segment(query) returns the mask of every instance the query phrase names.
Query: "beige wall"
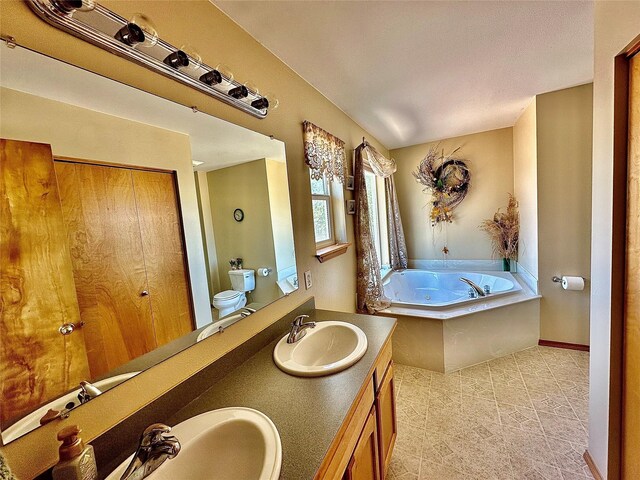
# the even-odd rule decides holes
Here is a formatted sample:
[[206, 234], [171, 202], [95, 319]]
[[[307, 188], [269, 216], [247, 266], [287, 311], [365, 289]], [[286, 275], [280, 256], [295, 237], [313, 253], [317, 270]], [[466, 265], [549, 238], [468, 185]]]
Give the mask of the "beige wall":
[[[207, 173], [212, 218], [213, 230], [219, 234], [215, 236], [216, 253], [218, 260], [218, 272], [221, 290], [233, 289], [228, 273], [230, 269], [229, 258], [243, 258], [243, 268], [253, 269], [256, 273], [256, 289], [248, 297], [248, 302], [270, 303], [279, 296], [275, 276], [263, 277], [257, 276], [257, 270], [261, 267], [275, 268], [275, 252], [267, 178], [266, 161], [262, 159], [212, 171]], [[233, 211], [239, 207], [244, 213], [244, 220], [238, 223], [234, 218]]]
[[[311, 270], [314, 282], [310, 290], [301, 289], [251, 316], [252, 322], [240, 322], [227, 329], [224, 336], [213, 336], [106, 393], [72, 414], [69, 420], [51, 423], [1, 449], [20, 478], [28, 478], [54, 464], [57, 458], [56, 431], [62, 426], [76, 422], [83, 427], [83, 438], [89, 441], [263, 329], [314, 294], [318, 308], [353, 311], [355, 306], [355, 253], [352, 246], [346, 254], [321, 264], [315, 258], [309, 175], [304, 163], [301, 124], [307, 118], [345, 141], [348, 154], [359, 144], [364, 136], [385, 155], [388, 150], [210, 3], [204, 0], [175, 2], [157, 1], [99, 2], [128, 19], [134, 12], [145, 12], [153, 19], [163, 38], [176, 45], [187, 42], [196, 46], [207, 63], [227, 63], [239, 80], [251, 79], [265, 91], [273, 91], [280, 100], [280, 108], [261, 121], [196, 91], [111, 54], [50, 26], [35, 16], [24, 2], [17, 0], [0, 1], [0, 34], [14, 36], [21, 45], [189, 106], [197, 105], [200, 110], [285, 142], [298, 271]], [[353, 222], [347, 217], [347, 240], [353, 241]]]
[[613, 100], [614, 94], [613, 59], [635, 38], [640, 34], [640, 2], [634, 1], [600, 2], [595, 3], [595, 41], [593, 115], [593, 146], [591, 264], [591, 347], [589, 407], [589, 451], [604, 478], [615, 478], [617, 458], [615, 451], [609, 452], [611, 443], [616, 439], [608, 437], [611, 431], [615, 437], [617, 426], [609, 423], [610, 411], [619, 410], [613, 398], [610, 404], [611, 332], [611, 275], [613, 162]]
[[190, 141], [186, 135], [28, 94], [1, 87], [2, 120], [0, 127], [0, 137], [51, 144], [54, 155], [105, 162], [172, 170], [176, 172], [182, 213], [187, 254], [197, 325], [201, 326], [211, 322], [211, 311], [209, 305], [201, 232], [197, 207], [197, 198], [193, 176]]
[[520, 217], [520, 225], [518, 259], [518, 263], [528, 271], [537, 281], [539, 277], [538, 272], [538, 193], [537, 156], [536, 101], [535, 97], [517, 121], [513, 128], [514, 193], [519, 203]]
[[210, 195], [207, 176], [207, 172], [198, 171], [194, 173], [198, 198], [198, 203], [205, 257], [205, 263], [207, 267], [207, 275], [209, 291], [209, 297], [211, 302], [214, 294], [221, 291], [217, 255], [215, 249], [215, 236], [212, 221]]
[[271, 275], [275, 277], [276, 280], [280, 279], [280, 273], [286, 274], [281, 278], [286, 278], [287, 269], [295, 268], [295, 261], [294, 240], [292, 230], [292, 223], [290, 211], [290, 200], [288, 188], [288, 181], [286, 169], [286, 163], [279, 161], [267, 159], [266, 164], [269, 204], [271, 216], [276, 265]]
[[[505, 128], [440, 141], [393, 150], [389, 153], [397, 161], [398, 167], [395, 177], [399, 205], [410, 259], [442, 259], [442, 247], [449, 246], [449, 259], [491, 259], [491, 244], [487, 235], [478, 229], [478, 225], [485, 219], [492, 218], [497, 209], [506, 207], [508, 200], [507, 194], [513, 192], [513, 157], [512, 128]], [[456, 155], [466, 160], [471, 172], [471, 187], [467, 196], [454, 212], [455, 217], [453, 223], [432, 228], [429, 217], [430, 209], [428, 205], [430, 196], [422, 192], [422, 186], [416, 182], [412, 174], [428, 151], [430, 146], [438, 144], [446, 155], [458, 147], [462, 147]]]
[[538, 96], [536, 109], [537, 119], [537, 153], [539, 253], [539, 289], [542, 296], [540, 308], [541, 339], [581, 344], [589, 344], [589, 282], [583, 291], [566, 291], [550, 280], [553, 275], [574, 275], [588, 278], [590, 273], [591, 191], [592, 121], [592, 83]]

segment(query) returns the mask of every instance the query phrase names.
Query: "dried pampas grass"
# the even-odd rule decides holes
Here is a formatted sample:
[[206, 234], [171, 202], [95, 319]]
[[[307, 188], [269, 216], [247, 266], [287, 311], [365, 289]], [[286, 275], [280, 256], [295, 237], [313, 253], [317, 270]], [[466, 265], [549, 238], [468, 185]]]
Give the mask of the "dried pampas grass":
[[493, 255], [498, 258], [516, 260], [518, 256], [519, 224], [519, 216], [518, 203], [515, 197], [509, 193], [509, 200], [507, 209], [505, 213], [501, 213], [499, 208], [492, 219], [485, 220], [480, 224], [479, 228], [487, 233], [492, 241]]

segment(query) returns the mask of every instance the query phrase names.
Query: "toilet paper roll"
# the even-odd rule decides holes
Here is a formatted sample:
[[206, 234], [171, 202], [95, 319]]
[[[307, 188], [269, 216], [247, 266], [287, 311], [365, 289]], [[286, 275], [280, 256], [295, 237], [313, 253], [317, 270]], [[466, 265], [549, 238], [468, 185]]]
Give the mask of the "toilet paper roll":
[[562, 288], [566, 290], [573, 290], [580, 291], [584, 289], [584, 280], [582, 277], [572, 276], [562, 276]]
[[267, 277], [269, 274], [271, 270], [271, 269], [262, 267], [264, 268], [258, 268], [258, 275], [263, 277]]

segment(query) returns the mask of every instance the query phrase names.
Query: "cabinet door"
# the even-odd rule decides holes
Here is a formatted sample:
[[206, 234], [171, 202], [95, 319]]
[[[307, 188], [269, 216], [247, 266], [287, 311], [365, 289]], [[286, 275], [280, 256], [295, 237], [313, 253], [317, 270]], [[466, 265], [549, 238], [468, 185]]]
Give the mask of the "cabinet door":
[[71, 335], [62, 335], [58, 329], [65, 323], [80, 324], [80, 318], [71, 261], [57, 186], [51, 149], [49, 145], [9, 140], [0, 140], [0, 405], [0, 428], [12, 419], [22, 416], [43, 403], [64, 393], [89, 377], [82, 330], [75, 330]]
[[191, 307], [191, 298], [184, 250], [181, 218], [173, 173], [132, 170], [132, 175], [139, 218], [141, 235], [156, 339], [158, 347], [194, 330]]
[[378, 431], [380, 455], [380, 466], [383, 479], [385, 478], [391, 458], [397, 434], [396, 412], [393, 362], [391, 362], [382, 381], [376, 400], [376, 407], [378, 423]]
[[155, 348], [156, 344], [154, 333], [138, 216], [131, 171], [127, 169], [60, 161], [55, 164], [76, 283], [76, 288], [82, 319], [85, 324], [83, 328], [91, 372], [91, 378], [95, 378]]
[[346, 480], [380, 480], [377, 429], [376, 414], [375, 409], [372, 409], [369, 415], [343, 478]]

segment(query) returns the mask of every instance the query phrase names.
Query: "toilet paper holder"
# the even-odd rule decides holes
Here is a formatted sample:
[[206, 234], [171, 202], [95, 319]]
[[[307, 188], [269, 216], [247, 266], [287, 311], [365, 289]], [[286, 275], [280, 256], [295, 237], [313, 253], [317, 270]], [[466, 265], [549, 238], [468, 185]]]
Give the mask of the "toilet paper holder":
[[[552, 278], [552, 282], [557, 283], [562, 283], [562, 276], [553, 276]], [[584, 277], [579, 277], [582, 278], [584, 281]]]
[[262, 277], [267, 277], [272, 271], [272, 269], [267, 267], [262, 267], [258, 269], [258, 275]]

